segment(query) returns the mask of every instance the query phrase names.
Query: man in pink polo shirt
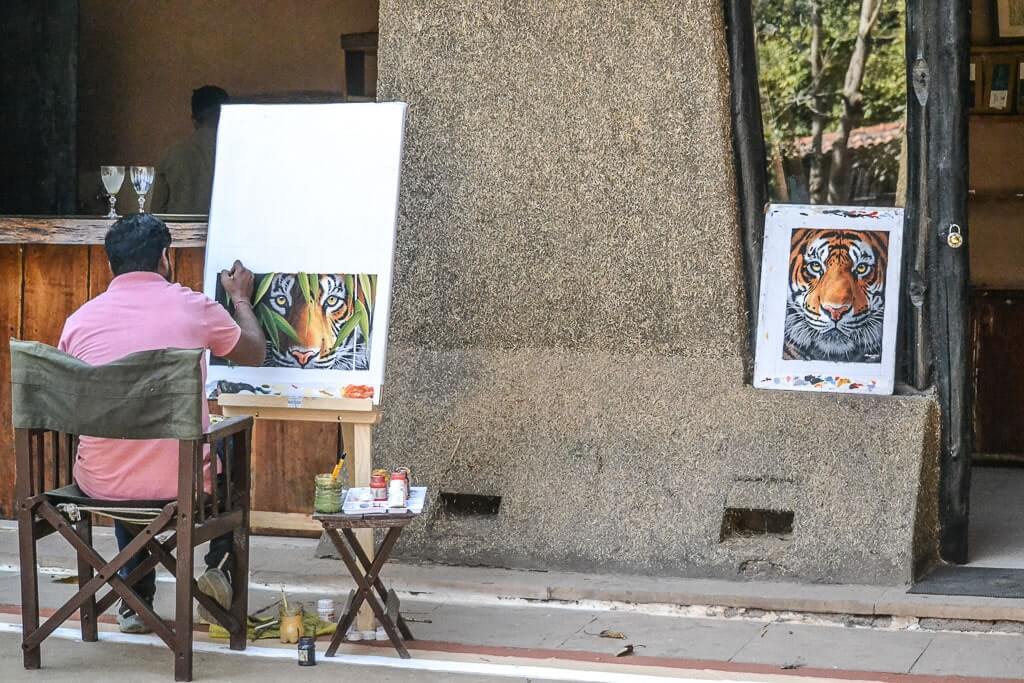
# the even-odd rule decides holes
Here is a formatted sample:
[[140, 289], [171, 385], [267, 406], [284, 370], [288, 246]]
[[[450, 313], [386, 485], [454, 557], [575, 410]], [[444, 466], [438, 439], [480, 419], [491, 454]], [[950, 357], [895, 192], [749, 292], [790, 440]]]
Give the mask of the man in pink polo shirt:
[[[172, 236], [164, 223], [150, 214], [134, 214], [118, 220], [106, 234], [105, 246], [113, 279], [105, 293], [86, 303], [66, 321], [58, 348], [94, 366], [111, 362], [135, 352], [168, 348], [203, 348], [242, 365], [262, 365], [265, 352], [265, 336], [251, 308], [253, 275], [239, 262], [219, 276], [235, 307], [235, 320], [220, 304], [188, 288], [172, 283], [168, 254]], [[74, 473], [76, 483], [88, 496], [110, 500], [162, 500], [177, 498], [178, 443], [172, 440], [120, 440], [82, 436]], [[200, 580], [200, 588], [226, 606], [231, 599], [230, 566], [224, 567], [231, 545], [231, 534], [212, 541], [210, 553], [206, 556], [207, 570]], [[121, 601], [118, 618], [122, 632], [148, 632], [143, 620]], [[134, 586], [138, 594], [151, 606], [155, 592], [155, 570]], [[124, 548], [139, 529], [115, 520], [115, 533], [119, 548]], [[124, 578], [148, 555], [144, 550], [120, 571]], [[205, 400], [203, 404], [204, 427], [210, 423]], [[205, 384], [205, 359], [202, 367]]]

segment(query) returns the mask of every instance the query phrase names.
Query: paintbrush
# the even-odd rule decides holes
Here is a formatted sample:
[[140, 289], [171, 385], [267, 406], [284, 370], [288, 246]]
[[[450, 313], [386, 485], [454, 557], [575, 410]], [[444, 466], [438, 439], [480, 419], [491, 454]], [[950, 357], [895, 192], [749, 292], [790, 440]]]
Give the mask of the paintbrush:
[[334, 468], [331, 475], [332, 481], [336, 481], [345, 462], [346, 454], [342, 452], [337, 463]]

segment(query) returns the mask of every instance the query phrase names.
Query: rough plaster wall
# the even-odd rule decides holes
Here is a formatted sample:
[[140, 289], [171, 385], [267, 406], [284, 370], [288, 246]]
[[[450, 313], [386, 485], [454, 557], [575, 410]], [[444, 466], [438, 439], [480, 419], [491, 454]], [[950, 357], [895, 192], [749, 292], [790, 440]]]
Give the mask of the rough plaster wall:
[[[743, 387], [743, 280], [731, 161], [726, 55], [721, 4], [715, 0], [606, 2], [384, 0], [380, 20], [380, 98], [410, 103], [384, 421], [376, 450], [385, 464], [409, 463], [418, 479], [441, 491], [503, 496], [496, 518], [444, 515], [438, 507], [403, 540], [401, 553], [447, 561], [700, 575], [791, 575], [823, 580], [901, 581], [909, 576], [925, 432], [930, 428], [931, 398], [862, 398], [764, 393]], [[794, 509], [795, 525], [791, 538], [718, 541], [725, 505]]]

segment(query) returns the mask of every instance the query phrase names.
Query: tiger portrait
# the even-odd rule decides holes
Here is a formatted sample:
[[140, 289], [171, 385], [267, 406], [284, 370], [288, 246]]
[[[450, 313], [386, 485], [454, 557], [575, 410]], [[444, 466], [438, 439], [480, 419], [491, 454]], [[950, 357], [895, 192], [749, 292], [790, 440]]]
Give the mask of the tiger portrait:
[[792, 237], [788, 268], [788, 294], [784, 330], [783, 360], [792, 360], [858, 363], [880, 363], [882, 353], [885, 289], [889, 236], [885, 231], [859, 231], [824, 229], [794, 229]]
[[[369, 370], [370, 348], [372, 315], [377, 277], [373, 275], [292, 273], [255, 274], [256, 285], [252, 301], [253, 309], [266, 337], [266, 353], [263, 366], [305, 369], [334, 370]], [[218, 301], [223, 293], [218, 285]]]

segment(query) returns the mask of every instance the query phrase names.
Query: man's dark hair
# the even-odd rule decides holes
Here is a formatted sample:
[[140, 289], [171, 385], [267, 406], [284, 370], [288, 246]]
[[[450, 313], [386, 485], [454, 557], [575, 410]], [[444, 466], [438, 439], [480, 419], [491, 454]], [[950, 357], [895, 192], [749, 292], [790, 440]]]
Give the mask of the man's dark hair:
[[116, 276], [130, 272], [139, 271], [158, 272], [162, 252], [171, 245], [171, 235], [165, 223], [151, 214], [139, 213], [126, 216], [118, 220], [108, 231], [105, 238], [105, 248], [112, 272]]
[[224, 89], [213, 85], [205, 85], [192, 91], [191, 103], [192, 117], [199, 123], [214, 122], [219, 116], [221, 106], [228, 101], [229, 95]]

